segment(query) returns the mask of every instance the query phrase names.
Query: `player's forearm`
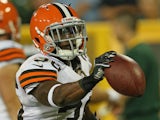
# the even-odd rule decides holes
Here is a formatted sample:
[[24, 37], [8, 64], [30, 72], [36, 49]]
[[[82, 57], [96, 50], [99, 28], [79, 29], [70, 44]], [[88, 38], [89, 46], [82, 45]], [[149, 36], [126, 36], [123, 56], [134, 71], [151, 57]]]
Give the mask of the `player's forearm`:
[[81, 87], [79, 83], [80, 82], [74, 82], [70, 83], [62, 84], [56, 81], [47, 81], [42, 83], [30, 93], [35, 96], [39, 102], [40, 102], [45, 105], [50, 106], [56, 105], [62, 107], [68, 105], [73, 104], [80, 101], [86, 94], [87, 92], [83, 89]]
[[31, 92], [37, 99], [37, 100], [43, 104], [48, 106], [52, 106], [56, 105], [62, 107], [68, 105], [73, 104], [80, 101], [96, 84], [98, 81], [93, 80], [93, 77], [91, 76], [87, 76], [89, 77], [84, 77], [84, 78], [76, 82], [69, 83], [63, 84], [60, 83], [56, 81], [47, 81], [42, 83], [35, 89]]
[[51, 102], [53, 101], [54, 103], [55, 104], [62, 107], [68, 105], [73, 104], [80, 101], [86, 94], [92, 90], [92, 89], [98, 82], [98, 80], [95, 80], [93, 77], [93, 75], [90, 75], [90, 76], [82, 78], [82, 79], [76, 82], [69, 83], [65, 84], [59, 84], [59, 86], [55, 88], [53, 87], [54, 90], [52, 99], [54, 99]]
[[64, 106], [66, 105], [73, 104], [80, 101], [86, 94], [86, 93], [90, 92], [95, 85], [100, 81], [95, 79], [94, 80], [93, 75], [89, 75], [91, 76], [85, 77], [82, 79], [76, 82], [71, 83], [63, 84], [59, 86], [54, 90], [53, 96], [54, 100], [53, 98], [54, 103], [55, 103], [60, 106]]
[[75, 83], [69, 83], [58, 86], [54, 91], [53, 98], [54, 103], [59, 106], [64, 106], [68, 105], [73, 104], [80, 101], [85, 95], [86, 93], [80, 86], [78, 82], [73, 82]]

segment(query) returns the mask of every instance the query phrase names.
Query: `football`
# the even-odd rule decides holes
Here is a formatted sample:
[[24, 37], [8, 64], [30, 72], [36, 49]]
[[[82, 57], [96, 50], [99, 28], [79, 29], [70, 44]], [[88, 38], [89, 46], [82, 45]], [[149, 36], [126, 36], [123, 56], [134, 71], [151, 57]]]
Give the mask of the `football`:
[[112, 88], [121, 94], [128, 96], [135, 97], [142, 96], [145, 90], [145, 85], [146, 85], [145, 81], [145, 77], [143, 71], [136, 61], [129, 57], [125, 55], [117, 53], [117, 54], [113, 59], [114, 61], [110, 63], [111, 67], [109, 68], [105, 68], [104, 73], [104, 77], [105, 75], [106, 79]]

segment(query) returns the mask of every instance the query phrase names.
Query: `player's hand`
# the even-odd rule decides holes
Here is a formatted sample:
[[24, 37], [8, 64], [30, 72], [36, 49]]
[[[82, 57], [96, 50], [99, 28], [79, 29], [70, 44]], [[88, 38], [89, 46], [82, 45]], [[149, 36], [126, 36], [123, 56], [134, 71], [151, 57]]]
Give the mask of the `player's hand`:
[[110, 67], [110, 64], [108, 63], [113, 62], [113, 58], [115, 57], [116, 53], [115, 51], [110, 51], [108, 52], [107, 52], [101, 55], [95, 59], [95, 66], [91, 75], [83, 78], [84, 79], [79, 80], [79, 83], [82, 89], [83, 87], [84, 91], [89, 92], [99, 81], [103, 79], [104, 75], [104, 68], [106, 68]]
[[102, 80], [104, 75], [104, 68], [106, 68], [110, 67], [110, 64], [108, 63], [113, 62], [113, 58], [115, 57], [116, 53], [115, 51], [109, 51], [101, 55], [95, 59], [95, 66], [92, 74], [94, 78], [94, 79], [98, 80]]

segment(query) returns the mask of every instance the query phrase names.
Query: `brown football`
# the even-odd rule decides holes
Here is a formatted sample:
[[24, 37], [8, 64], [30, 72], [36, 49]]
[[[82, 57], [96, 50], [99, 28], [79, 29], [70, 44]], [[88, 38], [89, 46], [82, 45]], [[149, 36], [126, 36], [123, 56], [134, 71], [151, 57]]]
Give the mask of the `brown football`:
[[136, 61], [129, 57], [125, 55], [121, 54], [117, 54], [113, 59], [114, 61], [110, 63], [111, 67], [109, 68], [105, 68], [104, 73], [105, 76], [108, 82], [113, 89], [122, 94], [127, 96], [131, 96], [134, 97], [143, 95], [143, 94], [145, 90], [145, 84], [146, 86], [145, 78], [144, 74], [141, 68], [137, 63]]

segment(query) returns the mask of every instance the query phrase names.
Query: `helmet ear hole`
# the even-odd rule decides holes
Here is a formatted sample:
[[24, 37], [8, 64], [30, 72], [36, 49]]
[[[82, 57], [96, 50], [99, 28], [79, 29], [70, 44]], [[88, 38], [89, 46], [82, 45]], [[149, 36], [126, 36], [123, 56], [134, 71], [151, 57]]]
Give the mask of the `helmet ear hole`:
[[37, 38], [34, 39], [39, 43], [40, 43], [40, 40]]

